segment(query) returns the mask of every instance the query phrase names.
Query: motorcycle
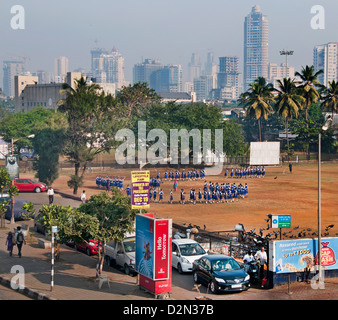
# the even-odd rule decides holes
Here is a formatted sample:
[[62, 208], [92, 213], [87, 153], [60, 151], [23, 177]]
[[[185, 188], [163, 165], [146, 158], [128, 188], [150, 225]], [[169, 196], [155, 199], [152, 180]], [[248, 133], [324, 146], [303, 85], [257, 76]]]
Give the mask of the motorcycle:
[[250, 283], [255, 284], [258, 282], [259, 272], [259, 262], [255, 260], [244, 264], [244, 268], [245, 272], [249, 274], [250, 276]]

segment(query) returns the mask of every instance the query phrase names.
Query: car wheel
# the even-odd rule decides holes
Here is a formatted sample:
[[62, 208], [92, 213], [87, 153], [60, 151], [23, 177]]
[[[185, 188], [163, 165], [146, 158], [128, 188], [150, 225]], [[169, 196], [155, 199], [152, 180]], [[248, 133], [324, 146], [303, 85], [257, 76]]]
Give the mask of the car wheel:
[[177, 269], [180, 274], [183, 274], [183, 272], [180, 262], [177, 266]]
[[126, 263], [124, 266], [124, 272], [126, 275], [130, 275], [130, 269], [128, 265]]
[[36, 193], [40, 193], [41, 191], [42, 190], [38, 187], [36, 187], [35, 190]]
[[215, 282], [213, 281], [211, 281], [209, 285], [210, 287], [210, 291], [214, 294], [218, 293], [217, 292], [217, 286]]
[[198, 276], [197, 272], [193, 272], [193, 279], [196, 284], [200, 283], [199, 282]]

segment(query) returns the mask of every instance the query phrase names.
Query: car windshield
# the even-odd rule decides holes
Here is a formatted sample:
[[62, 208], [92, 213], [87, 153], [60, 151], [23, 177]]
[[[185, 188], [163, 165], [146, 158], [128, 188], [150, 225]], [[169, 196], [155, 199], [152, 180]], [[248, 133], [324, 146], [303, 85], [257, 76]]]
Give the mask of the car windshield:
[[33, 179], [31, 179], [27, 180], [28, 183], [32, 182], [33, 183], [37, 183], [37, 181]]
[[179, 246], [181, 253], [182, 256], [188, 256], [201, 255], [206, 253], [204, 249], [202, 248], [200, 244], [196, 243], [190, 243], [188, 244], [183, 244], [179, 245]]
[[131, 239], [133, 240], [128, 240], [124, 241], [124, 244], [125, 252], [135, 252], [136, 250], [136, 243], [135, 239]]
[[231, 270], [240, 269], [240, 265], [237, 262], [237, 261], [231, 258], [232, 259], [220, 259], [213, 261], [212, 262], [212, 267], [214, 271], [227, 271]]

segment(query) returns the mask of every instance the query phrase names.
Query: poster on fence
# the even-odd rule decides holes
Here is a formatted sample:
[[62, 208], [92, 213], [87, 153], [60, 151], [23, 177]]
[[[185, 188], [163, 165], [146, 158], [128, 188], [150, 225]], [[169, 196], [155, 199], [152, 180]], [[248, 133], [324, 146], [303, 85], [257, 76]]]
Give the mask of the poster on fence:
[[[318, 239], [299, 239], [297, 240], [273, 241], [273, 251], [272, 256], [274, 257], [273, 261], [270, 265], [270, 271], [277, 273], [284, 273], [303, 272], [305, 268], [313, 270], [318, 261]], [[337, 255], [338, 253], [338, 238], [321, 238], [321, 264], [324, 270], [331, 270], [338, 269]]]

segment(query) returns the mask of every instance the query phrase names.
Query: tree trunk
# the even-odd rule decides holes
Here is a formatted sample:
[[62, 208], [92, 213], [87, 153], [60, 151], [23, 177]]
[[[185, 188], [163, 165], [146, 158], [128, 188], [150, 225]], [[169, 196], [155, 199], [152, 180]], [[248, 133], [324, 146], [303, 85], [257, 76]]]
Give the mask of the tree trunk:
[[259, 133], [259, 137], [260, 143], [262, 141], [261, 130], [261, 125], [260, 118], [258, 118], [258, 123]]

